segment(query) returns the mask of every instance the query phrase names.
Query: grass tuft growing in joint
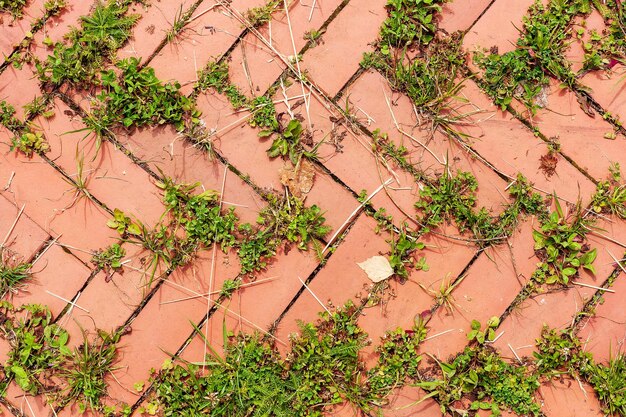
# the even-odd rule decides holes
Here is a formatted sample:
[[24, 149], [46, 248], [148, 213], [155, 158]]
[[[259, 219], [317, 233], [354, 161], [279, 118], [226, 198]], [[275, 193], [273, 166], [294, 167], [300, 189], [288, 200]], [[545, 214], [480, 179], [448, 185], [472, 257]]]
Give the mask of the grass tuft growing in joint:
[[25, 284], [31, 277], [31, 264], [29, 263], [18, 262], [10, 252], [6, 248], [0, 247], [0, 298], [4, 298], [7, 294], [14, 293], [23, 288]]

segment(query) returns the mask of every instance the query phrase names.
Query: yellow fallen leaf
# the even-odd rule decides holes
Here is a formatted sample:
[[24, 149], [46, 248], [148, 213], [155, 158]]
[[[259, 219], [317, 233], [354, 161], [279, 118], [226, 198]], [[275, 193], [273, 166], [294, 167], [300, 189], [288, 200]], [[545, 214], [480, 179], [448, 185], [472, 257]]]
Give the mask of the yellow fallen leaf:
[[376, 283], [384, 280], [392, 276], [394, 272], [388, 260], [383, 256], [374, 256], [362, 262], [357, 264], [360, 268], [364, 270], [367, 275], [369, 279]]

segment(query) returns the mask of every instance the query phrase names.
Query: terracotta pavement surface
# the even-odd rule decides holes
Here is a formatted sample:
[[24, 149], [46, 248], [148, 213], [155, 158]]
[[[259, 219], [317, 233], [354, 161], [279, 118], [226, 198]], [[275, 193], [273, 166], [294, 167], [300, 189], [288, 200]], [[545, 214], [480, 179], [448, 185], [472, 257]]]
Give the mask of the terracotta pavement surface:
[[[374, 209], [384, 208], [398, 224], [417, 213], [414, 206], [423, 185], [391, 162], [382, 167], [372, 149], [374, 129], [387, 133], [393, 142], [407, 147], [412, 161], [435, 175], [445, 169], [438, 161], [448, 158], [450, 168], [472, 172], [479, 184], [477, 205], [497, 215], [503, 208], [512, 178], [522, 172], [543, 195], [555, 193], [564, 201], [589, 203], [597, 182], [607, 178], [609, 165], [626, 157], [626, 138], [620, 133], [612, 140], [605, 135], [616, 129], [597, 112], [601, 107], [626, 120], [625, 77], [590, 73], [581, 80], [600, 107], [582, 111], [574, 93], [554, 83], [547, 92], [548, 105], [532, 117], [500, 111], [473, 79], [467, 79], [460, 94], [473, 111], [468, 147], [421, 128], [410, 99], [393, 90], [380, 73], [359, 67], [364, 52], [371, 51], [387, 13], [384, 0], [312, 0], [292, 2], [288, 14], [278, 13], [258, 32], [271, 41], [271, 49], [254, 33], [244, 30], [234, 14], [262, 4], [261, 0], [233, 0], [228, 8], [214, 7], [214, 1], [154, 0], [151, 7], [135, 6], [133, 11], [141, 15], [130, 40], [117, 53], [118, 58], [137, 57], [153, 68], [159, 80], [180, 82], [184, 95], [191, 92], [197, 71], [211, 59], [228, 59], [230, 80], [248, 97], [263, 94], [286, 70], [285, 60], [301, 52], [300, 67], [310, 84], [293, 83], [275, 92], [277, 111], [300, 113], [316, 144], [323, 139], [313, 187], [304, 202], [321, 207], [331, 228], [326, 243], [337, 233], [337, 247], [322, 264], [313, 251], [283, 251], [255, 278], [258, 283], [236, 291], [226, 311], [219, 309], [207, 319], [208, 337], [219, 345], [224, 321], [231, 331], [270, 331], [283, 343], [297, 328], [296, 320], [314, 321], [321, 310], [366, 297], [373, 284], [357, 263], [376, 255], [389, 255], [389, 235], [378, 230], [357, 199], [362, 189], [371, 194], [386, 185], [371, 201]], [[133, 404], [141, 397], [132, 384], [149, 379], [151, 368], [159, 368], [170, 352], [180, 352], [185, 359], [200, 361], [204, 351], [199, 337], [186, 344], [193, 332], [190, 322], [203, 323], [207, 310], [207, 298], [192, 296], [219, 289], [224, 280], [238, 277], [237, 257], [232, 253], [204, 251], [190, 264], [174, 271], [163, 281], [148, 286], [143, 268], [147, 254], [129, 244], [123, 269], [109, 277], [89, 262], [93, 253], [118, 241], [119, 235], [106, 225], [116, 207], [147, 225], [155, 224], [165, 209], [156, 183], [162, 174], [184, 183], [200, 182], [205, 189], [224, 190], [223, 202], [236, 208], [241, 219], [253, 222], [265, 203], [256, 189], [284, 190], [279, 173], [283, 160], [267, 158], [268, 143], [231, 108], [225, 96], [211, 90], [197, 97], [202, 119], [213, 133], [219, 158], [212, 159], [167, 126], [117, 132], [117, 144], [105, 141], [97, 153], [94, 139], [78, 131], [84, 126], [80, 116], [62, 100], [54, 98], [54, 117], [35, 119], [50, 144], [50, 152], [29, 158], [8, 149], [12, 133], [0, 126], [0, 238], [18, 256], [33, 263], [34, 275], [26, 290], [13, 295], [13, 303], [42, 303], [80, 340], [80, 329], [130, 329], [121, 339], [119, 362], [108, 387], [111, 398]], [[446, 280], [465, 277], [454, 290], [455, 312], [442, 307], [433, 312], [428, 324], [430, 338], [422, 349], [444, 360], [463, 350], [472, 318], [483, 322], [506, 311], [536, 267], [532, 231], [539, 225], [530, 217], [518, 226], [507, 243], [484, 250], [461, 238], [453, 224], [424, 239], [428, 271], [412, 271], [406, 283], [390, 279], [386, 303], [365, 310], [359, 322], [374, 342], [387, 330], [411, 326], [417, 316], [436, 304], [430, 291]], [[598, 249], [597, 273], [580, 277], [580, 285], [531, 297], [501, 324], [502, 335], [494, 345], [506, 358], [531, 355], [543, 324], [564, 329], [616, 268], [609, 254], [623, 257], [626, 239], [626, 222], [606, 217], [602, 234], [589, 237]], [[464, 31], [464, 49], [499, 47], [500, 53], [513, 48], [521, 22], [533, 0], [455, 0], [445, 5], [438, 26], [443, 32]], [[598, 361], [606, 361], [622, 348], [626, 332], [626, 277], [621, 274], [592, 319], [586, 320], [579, 333]], [[592, 388], [567, 379], [541, 386], [539, 400], [546, 416], [603, 415]], [[42, 94], [32, 66], [1, 65], [0, 98], [16, 108], [18, 117], [23, 117], [22, 106]], [[31, 22], [43, 13], [42, 1], [32, 0], [18, 22], [5, 17], [0, 29], [0, 47], [5, 59], [27, 34]], [[90, 1], [69, 0], [70, 8], [44, 26], [45, 36], [57, 41], [91, 9]], [[400, 409], [417, 394], [399, 391], [385, 416], [440, 415], [438, 405], [431, 398], [414, 408]], [[16, 388], [10, 386], [6, 401], [28, 416], [48, 415], [50, 410], [36, 398], [27, 403]], [[78, 177], [75, 155], [78, 144], [84, 149], [88, 187], [95, 200], [79, 198], [70, 182]], [[178, 12], [196, 6], [193, 19], [180, 36], [168, 43], [164, 35]], [[540, 166], [540, 158], [549, 151], [543, 138], [559, 137], [556, 170], [548, 175]], [[362, 129], [352, 129], [341, 123], [341, 110], [348, 108]], [[317, 45], [310, 46], [302, 35], [313, 29], [324, 33]], [[77, 93], [71, 100], [88, 109], [89, 94]], [[582, 52], [573, 43], [569, 60], [579, 63]], [[34, 54], [44, 58], [50, 51], [35, 41]], [[355, 415], [347, 407], [332, 415]], [[6, 342], [0, 342], [0, 357], [6, 356]], [[40, 43], [44, 32], [33, 34]]]

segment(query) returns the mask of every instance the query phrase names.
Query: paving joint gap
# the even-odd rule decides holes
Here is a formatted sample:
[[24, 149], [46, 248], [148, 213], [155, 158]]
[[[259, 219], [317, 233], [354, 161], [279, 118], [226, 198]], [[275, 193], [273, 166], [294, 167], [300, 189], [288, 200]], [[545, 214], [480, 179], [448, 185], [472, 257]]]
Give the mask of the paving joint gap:
[[[599, 286], [604, 289], [598, 290], [593, 295], [576, 314], [576, 317], [572, 326], [570, 326], [575, 333], [581, 330], [581, 323], [585, 315], [579, 313], [591, 312], [601, 301], [603, 295], [607, 292], [606, 290], [611, 288], [615, 281], [624, 270], [618, 264], [606, 280]], [[626, 252], [623, 252], [622, 259], [626, 256]]]
[[469, 32], [476, 24], [487, 12], [493, 5], [496, 1], [497, 0], [491, 0], [491, 1], [486, 7], [467, 29], [463, 31], [463, 35]]
[[[141, 69], [149, 65], [149, 64], [161, 51], [170, 41], [168, 41], [167, 31], [163, 39], [151, 54], [145, 61], [145, 62], [138, 67]], [[186, 16], [186, 21], [180, 32], [184, 31], [186, 26], [190, 23], [189, 21], [192, 17], [193, 14], [204, 0], [195, 0], [197, 1], [187, 9], [182, 16]], [[179, 34], [175, 34], [175, 38], [176, 36]]]
[[[7, 398], [3, 397], [4, 398], [0, 398], [0, 403], [4, 405], [15, 417], [28, 417], [20, 411], [20, 409], [16, 407], [13, 403], [8, 400]], [[25, 393], [24, 396], [25, 396], [29, 395]]]
[[[288, 313], [303, 293], [308, 290], [304, 287], [309, 285], [317, 275], [326, 265], [328, 261], [336, 251], [336, 250], [331, 250], [325, 255], [324, 259], [320, 261], [316, 268], [311, 272], [304, 282], [306, 284], [302, 285], [289, 303], [280, 314], [276, 320], [269, 326], [268, 332], [272, 335], [276, 331], [282, 320]], [[364, 214], [362, 209], [348, 224], [344, 230], [336, 240], [336, 245], [341, 245], [358, 219]]]
[[[98, 274], [102, 269], [97, 268], [92, 270], [87, 278], [80, 288], [77, 291], [69, 300], [75, 300], [77, 296], [83, 292]], [[56, 323], [65, 316], [73, 305], [72, 303], [68, 303], [54, 319], [52, 323]]]
[[331, 100], [336, 104], [340, 98], [342, 98], [347, 89], [353, 85], [360, 77], [363, 73], [367, 71], [365, 68], [359, 65], [359, 67], [355, 73], [347, 80], [337, 93]]
[[[131, 407], [131, 416], [136, 411], [147, 398], [151, 395], [162, 375], [159, 370], [159, 375], [141, 394], [136, 402]], [[171, 357], [174, 360], [180, 357], [184, 351], [193, 340], [197, 333], [197, 332], [194, 328], [191, 333]], [[213, 304], [208, 313], [205, 313], [197, 326], [198, 328], [202, 328], [213, 315], [218, 308], [216, 303]], [[222, 298], [221, 296], [217, 302], [221, 304]]]

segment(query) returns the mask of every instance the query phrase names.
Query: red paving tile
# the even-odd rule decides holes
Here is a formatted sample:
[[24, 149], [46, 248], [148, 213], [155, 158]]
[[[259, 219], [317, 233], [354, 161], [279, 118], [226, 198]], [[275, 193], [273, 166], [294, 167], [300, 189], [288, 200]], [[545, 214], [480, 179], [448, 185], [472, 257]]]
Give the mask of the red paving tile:
[[323, 37], [325, 43], [306, 52], [300, 69], [307, 72], [315, 84], [331, 97], [338, 93], [341, 88], [358, 69], [363, 53], [372, 50], [371, 43], [376, 41], [381, 23], [388, 16], [384, 7], [387, 2], [380, 0], [365, 0], [357, 4], [350, 2], [340, 14], [332, 21]]
[[602, 106], [604, 110], [610, 112], [614, 117], [618, 117], [622, 120], [626, 120], [626, 95], [623, 94], [626, 87], [626, 83], [624, 83], [623, 78], [625, 67], [616, 64], [611, 73], [601, 72], [590, 72], [581, 79], [581, 83], [586, 87], [591, 88], [591, 96]]
[[117, 208], [149, 225], [156, 223], [165, 210], [158, 189], [148, 174], [108, 141], [102, 141], [99, 145], [96, 138], [81, 131], [85, 127], [78, 118], [68, 119], [60, 116], [71, 110], [62, 102], [56, 99], [54, 103], [55, 116], [50, 119], [37, 118], [34, 122], [41, 126], [52, 150], [46, 155], [76, 182], [85, 181], [88, 192], [111, 210]]
[[142, 62], [145, 62], [162, 42], [166, 39], [167, 32], [171, 29], [176, 17], [188, 10], [195, 2], [191, 0], [159, 0], [144, 6], [139, 4], [131, 6], [130, 11], [131, 14], [139, 14], [142, 16], [135, 25], [132, 31], [131, 37], [127, 43], [117, 53], [117, 58], [122, 59], [132, 57], [140, 58]]
[[34, 54], [39, 60], [45, 60], [48, 55], [52, 53], [53, 47], [48, 46], [42, 42], [55, 44], [58, 42], [64, 42], [64, 35], [69, 31], [71, 27], [80, 27], [80, 17], [89, 14], [92, 9], [93, 4], [87, 1], [73, 1], [68, 3], [60, 14], [49, 19], [45, 23], [42, 29], [35, 34], [33, 41], [30, 47], [30, 52]]
[[[209, 59], [217, 57], [226, 52], [242, 31], [242, 24], [226, 10], [222, 7], [214, 7], [214, 1], [204, 1], [196, 10], [192, 17], [190, 22], [176, 39], [166, 45], [150, 63], [159, 79], [166, 81], [176, 80], [183, 86], [181, 90], [184, 94], [188, 94], [196, 80], [196, 72], [201, 69]], [[236, 0], [230, 3], [230, 7], [240, 12], [244, 12], [250, 8], [263, 5], [261, 0]], [[203, 13], [208, 9], [211, 9], [208, 13]]]
[[461, 0], [454, 0], [445, 4], [444, 3], [439, 25], [440, 28], [450, 33], [460, 30], [461, 31], [471, 30], [472, 25], [479, 17], [491, 4], [493, 0], [469, 0], [465, 1]]
[[34, 99], [42, 96], [39, 86], [39, 82], [36, 76], [33, 68], [29, 65], [25, 65], [22, 69], [17, 69], [12, 66], [8, 66], [0, 75], [0, 97], [15, 108], [16, 112], [15, 117], [24, 120], [24, 111], [23, 106], [29, 103]]
[[[605, 293], [603, 297], [604, 301], [595, 308], [595, 315], [588, 319], [583, 320], [578, 334], [581, 340], [585, 343], [586, 349], [592, 352], [597, 361], [605, 363], [611, 358], [624, 351], [623, 343], [626, 338], [626, 314], [624, 314], [622, 295], [626, 288], [626, 274], [620, 272], [612, 288], [616, 293]], [[598, 246], [603, 248], [598, 252], [598, 258], [595, 265], [608, 271], [615, 267], [613, 256], [617, 259], [623, 259], [624, 249], [614, 243], [601, 238], [596, 238]], [[603, 225], [605, 230], [603, 234], [619, 239], [619, 237], [624, 236], [624, 229], [626, 225], [623, 221], [617, 221], [610, 225]]]
[[[302, 252], [292, 249], [288, 255], [280, 254], [267, 270], [255, 276], [258, 281], [271, 278], [269, 282], [243, 288], [233, 295], [230, 302], [227, 306], [227, 313], [229, 324], [228, 328], [234, 332], [243, 331], [247, 333], [262, 332], [267, 331], [285, 309], [302, 287], [300, 279], [304, 281], [320, 263], [312, 252]], [[212, 334], [217, 331], [217, 340], [222, 341], [223, 314], [217, 314], [209, 319], [209, 326], [212, 330]], [[285, 348], [288, 340], [287, 335], [281, 333], [279, 324], [279, 330], [276, 334], [276, 338], [282, 342], [279, 347]]]
[[[522, 19], [527, 13], [528, 8], [534, 3], [534, 0], [522, 0], [513, 2], [495, 1], [472, 27], [464, 37], [463, 46], [469, 51], [486, 49], [488, 50], [492, 47], [497, 47], [500, 54], [514, 50], [519, 34], [519, 28], [522, 28]], [[495, 27], [499, 29], [496, 31], [490, 29]]]
[[[325, 265], [315, 276], [308, 286], [311, 291], [304, 291], [280, 322], [276, 335], [283, 340], [288, 339], [288, 335], [298, 330], [296, 320], [301, 320], [305, 322], [315, 322], [320, 311], [329, 306], [340, 307], [350, 300], [358, 304], [360, 298], [365, 297], [372, 284], [365, 273], [356, 263], [364, 261], [373, 256], [384, 254], [389, 251], [389, 245], [385, 240], [385, 236], [375, 234], [376, 221], [362, 214], [349, 231], [345, 239]], [[321, 306], [316, 297], [325, 305]], [[304, 280], [305, 276], [299, 275]]]
[[539, 389], [539, 396], [542, 406], [542, 411], [546, 417], [579, 417], [604, 416], [601, 405], [596, 397], [592, 388], [586, 384], [572, 379], [565, 376], [562, 380], [554, 379], [543, 384]]
[[556, 192], [559, 197], [571, 202], [576, 202], [580, 197], [585, 205], [590, 201], [590, 197], [595, 191], [595, 185], [564, 159], [560, 157], [554, 174], [550, 176], [540, 170], [540, 158], [548, 152], [546, 144], [538, 138], [523, 124], [508, 113], [504, 113], [497, 109], [472, 81], [467, 81], [462, 94], [470, 101], [472, 109], [479, 108], [482, 112], [471, 117], [476, 123], [466, 127], [466, 132], [471, 135], [470, 144], [480, 155], [494, 165], [498, 170], [511, 177], [515, 177], [518, 173], [522, 173], [535, 185], [536, 189], [548, 194]]
[[60, 211], [53, 216], [49, 222], [49, 229], [53, 237], [59, 237], [58, 242], [72, 247], [75, 255], [85, 262], [89, 262], [94, 251], [100, 249], [108, 247], [119, 240], [119, 234], [114, 230], [110, 228], [106, 225], [107, 221], [111, 219], [111, 216], [101, 208], [85, 198], [74, 201], [72, 199], [67, 206], [62, 207]]
[[585, 170], [595, 179], [602, 180], [608, 175], [611, 163], [617, 162], [618, 156], [626, 153], [626, 146], [621, 136], [616, 140], [607, 139], [606, 135], [611, 135], [614, 131], [614, 127], [602, 119], [601, 115], [594, 113], [592, 118], [582, 110], [575, 94], [570, 90], [561, 88], [558, 82], [552, 81], [548, 96], [548, 108], [540, 109], [535, 117], [533, 117], [533, 122], [546, 137], [555, 139], [560, 145], [563, 153], [574, 160], [581, 168]]
[[[468, 170], [479, 180], [478, 205], [498, 214], [508, 200], [504, 176], [514, 178], [520, 171], [547, 195], [555, 192], [566, 201], [589, 200], [596, 187], [577, 167], [597, 180], [606, 178], [610, 164], [626, 151], [622, 137], [604, 138], [614, 128], [598, 114], [591, 118], [580, 107], [573, 92], [551, 85], [547, 106], [528, 121], [547, 137], [558, 137], [563, 152], [574, 164], [559, 156], [554, 176], [540, 171], [540, 158], [548, 152], [548, 145], [510, 114], [499, 111], [471, 79], [460, 94], [471, 101], [464, 110], [484, 109], [458, 128], [471, 135], [467, 143], [482, 157], [478, 159], [459, 144], [420, 126], [410, 99], [392, 90], [380, 74], [366, 70], [351, 84], [335, 105], [313, 91], [303, 106], [302, 94], [311, 92], [297, 83], [275, 92], [277, 112], [302, 116], [316, 143], [322, 142], [314, 186], [306, 198], [306, 205], [319, 204], [334, 231], [344, 224], [359, 205], [352, 192], [374, 192], [389, 177], [394, 182], [372, 200], [374, 208], [385, 208], [398, 225], [407, 219], [417, 229], [415, 204], [422, 184], [389, 161], [383, 161], [372, 152], [372, 137], [348, 127], [336, 106], [349, 110], [368, 130], [381, 129], [395, 145], [408, 147], [408, 160], [431, 177], [442, 174], [446, 157], [451, 171]], [[7, 232], [21, 207], [25, 208], [6, 245], [25, 259], [31, 258], [51, 236], [68, 249], [53, 244], [35, 264], [33, 278], [26, 290], [13, 295], [13, 303], [34, 302], [47, 304], [57, 316], [92, 275], [91, 253], [119, 240], [119, 236], [105, 225], [111, 214], [77, 192], [64, 176], [77, 177], [76, 150], [84, 154], [84, 170], [90, 192], [110, 209], [117, 208], [152, 226], [164, 211], [160, 192], [149, 173], [106, 141], [96, 156], [94, 139], [70, 131], [84, 127], [62, 102], [55, 99], [55, 118], [35, 120], [52, 147], [47, 155], [55, 165], [36, 155], [29, 159], [8, 150], [12, 134], [0, 127], [0, 239]], [[120, 343], [119, 369], [108, 379], [111, 403], [138, 401], [133, 383], [148, 380], [152, 367], [156, 369], [181, 346], [207, 312], [207, 298], [193, 297], [238, 276], [240, 266], [234, 249], [227, 255], [218, 250], [213, 272], [212, 250], [203, 250], [188, 267], [175, 270], [140, 311], [136, 311], [154, 283], [143, 271], [152, 258], [137, 245], [126, 244], [128, 263], [108, 281], [103, 271], [97, 274], [80, 293], [75, 306], [59, 320], [72, 334], [72, 346], [81, 343], [83, 330], [112, 329], [132, 320]], [[428, 246], [416, 255], [425, 256], [429, 271], [412, 271], [403, 285], [391, 279], [382, 304], [364, 310], [359, 322], [374, 343], [361, 354], [368, 366], [377, 359], [372, 351], [386, 330], [411, 327], [416, 317], [434, 306], [433, 293], [446, 281], [464, 275], [447, 304], [428, 318], [429, 338], [420, 349], [444, 360], [464, 348], [471, 320], [502, 315], [532, 273], [536, 265], [531, 230], [538, 225], [528, 218], [507, 242], [483, 251], [460, 237], [455, 227], [447, 224], [420, 239]], [[223, 350], [222, 330], [265, 333], [300, 292], [276, 329], [277, 346], [283, 353], [298, 320], [315, 321], [325, 306], [340, 306], [350, 299], [361, 304], [373, 285], [356, 263], [375, 255], [389, 255], [388, 234], [376, 234], [376, 221], [361, 213], [326, 265], [321, 268], [313, 251], [282, 250], [264, 272], [244, 278], [245, 286], [213, 313], [203, 330], [218, 353]], [[247, 33], [229, 53], [230, 79], [248, 96], [263, 94], [285, 68], [278, 54], [287, 59], [305, 45], [304, 33], [328, 24], [319, 44], [306, 51], [300, 64], [308, 79], [328, 96], [335, 96], [357, 70], [364, 51], [373, 50], [381, 22], [387, 17], [386, 0], [351, 1], [335, 16], [341, 0], [317, 0], [314, 5], [295, 2], [289, 8], [290, 27], [284, 12], [274, 13], [270, 24], [258, 28], [276, 50], [271, 52], [253, 33]], [[254, 223], [265, 203], [250, 185], [168, 126], [118, 133], [118, 140], [151, 170], [185, 183], [201, 182], [202, 188], [220, 190], [224, 181], [224, 207], [234, 206], [241, 221]], [[180, 81], [184, 94], [191, 93], [197, 70], [228, 51], [244, 29], [237, 17], [264, 0], [236, 0], [226, 6], [202, 0], [184, 31], [162, 47], [150, 64], [163, 81]], [[196, 98], [214, 148], [257, 187], [284, 192], [279, 176], [284, 161], [267, 157], [270, 140], [259, 140], [258, 131], [246, 124], [247, 111], [234, 112], [225, 96], [209, 91]], [[574, 285], [567, 289], [541, 293], [525, 301], [502, 322], [495, 347], [508, 359], [530, 355], [544, 323], [558, 328], [567, 327], [596, 289]], [[513, 49], [530, 1], [455, 0], [446, 4], [438, 22], [446, 32], [468, 31], [463, 44], [468, 51], [496, 46], [500, 54]], [[587, 349], [601, 362], [622, 351], [626, 330], [621, 293], [626, 290], [622, 273], [593, 316], [584, 319], [577, 330]], [[159, 0], [150, 6], [134, 5], [130, 12], [142, 14], [131, 39], [118, 53], [119, 58], [134, 56], [145, 60], [161, 46], [176, 16], [195, 4], [189, 0]], [[601, 415], [599, 402], [588, 386], [565, 379], [544, 382], [537, 397], [546, 416]], [[624, 221], [603, 222], [600, 231], [589, 237], [591, 245], [598, 248], [597, 274], [583, 273], [577, 282], [600, 286], [614, 269], [612, 255], [623, 256]], [[618, 117], [626, 118], [626, 104], [621, 96], [623, 68], [617, 66], [610, 80], [605, 72], [590, 72], [581, 79], [597, 102]], [[0, 94], [23, 115], [22, 106], [41, 94], [31, 66], [18, 70], [8, 65], [0, 75]], [[441, 415], [438, 404], [413, 386], [393, 394], [380, 413], [386, 416]], [[35, 37], [32, 52], [41, 59], [51, 51], [41, 43], [46, 36], [57, 42], [93, 5], [74, 2], [58, 17], [49, 20]], [[25, 17], [14, 23], [4, 16], [0, 25], [0, 52], [8, 55], [43, 10], [41, 1], [30, 2]], [[12, 383], [7, 397], [25, 416], [51, 415], [41, 397], [23, 397]], [[196, 336], [182, 354], [185, 360], [202, 361], [207, 348]], [[567, 53], [577, 71], [582, 63], [581, 42], [575, 40]], [[349, 404], [329, 410], [328, 416], [357, 416]], [[89, 108], [87, 92], [68, 92], [79, 104]], [[592, 14], [586, 28], [602, 26], [597, 14]], [[0, 339], [0, 357], [5, 359], [10, 346]], [[299, 281], [316, 271], [307, 291]], [[69, 407], [57, 413], [62, 416], [77, 415], [78, 409]]]
[[316, 8], [311, 12], [311, 6], [300, 3], [293, 3], [290, 7], [288, 13], [280, 12], [272, 19], [271, 23], [262, 27], [259, 31], [266, 41], [271, 43], [271, 48], [255, 34], [251, 33], [246, 35], [230, 56], [229, 72], [231, 82], [240, 87], [243, 93], [251, 97], [263, 94], [267, 89], [279, 76], [286, 67], [284, 60], [294, 56], [308, 43], [304, 36], [308, 31], [320, 28], [342, 2], [338, 0], [327, 0], [323, 2], [314, 3]]
[[616, 281], [612, 288], [617, 293], [607, 293], [603, 296], [604, 302], [596, 307], [596, 314], [588, 320], [584, 320], [578, 335], [585, 345], [587, 351], [592, 352], [596, 361], [607, 364], [609, 360], [626, 351], [624, 344], [626, 340], [626, 316], [623, 309], [622, 296], [626, 288], [626, 278], [622, 273]]
[[3, 196], [0, 196], [0, 211], [3, 215], [0, 219], [0, 234], [3, 240], [7, 239], [2, 246], [7, 248], [20, 259], [25, 260], [30, 260], [43, 245], [45, 240], [48, 238], [48, 234], [23, 213], [18, 217], [21, 207], [17, 207]]
[[[75, 189], [50, 165], [37, 156], [30, 159], [14, 153], [1, 153], [0, 158], [0, 176], [2, 184], [8, 184], [11, 177], [10, 186], [5, 190], [0, 190], [0, 194], [20, 207], [24, 205], [24, 213], [54, 237], [59, 237], [59, 242], [87, 251], [108, 246], [111, 242], [111, 238], [115, 236], [113, 231], [106, 226], [109, 215], [86, 198], [77, 198]], [[79, 251], [75, 254], [82, 259], [87, 261], [92, 257], [84, 252]], [[4, 142], [10, 137], [5, 130], [0, 130], [0, 141]], [[40, 178], [46, 178], [45, 183], [41, 182]]]
[[[471, 329], [471, 320], [477, 320], [484, 325], [493, 316], [499, 316], [508, 307], [530, 277], [535, 268], [536, 260], [532, 259], [533, 254], [532, 221], [528, 220], [518, 228], [508, 242], [482, 252], [466, 272], [462, 281], [454, 290], [448, 303], [438, 309], [428, 323], [428, 336], [432, 338], [421, 344], [421, 351], [430, 353], [442, 360], [462, 351], [467, 344], [467, 334]], [[442, 282], [436, 282], [431, 285], [433, 291], [438, 291]], [[498, 288], [497, 293], [491, 290]]]
[[[40, 417], [54, 415], [51, 407], [47, 403], [45, 396], [41, 395], [36, 396], [28, 395], [24, 395], [24, 392], [12, 381], [8, 386], [6, 393], [6, 397], [16, 409], [26, 417]], [[14, 414], [7, 411], [5, 415], [10, 416]]]
[[433, 233], [423, 235], [419, 240], [425, 244], [425, 249], [419, 252], [419, 255], [425, 257], [428, 267], [427, 271], [421, 270], [413, 272], [408, 279], [415, 283], [420, 283], [426, 287], [434, 287], [449, 276], [457, 276], [468, 264], [475, 255], [478, 249], [474, 243], [465, 241], [462, 237], [458, 239], [459, 234], [458, 230], [453, 226], [445, 225], [433, 230]]
[[[388, 215], [392, 215], [397, 223], [401, 224], [406, 218], [413, 218], [416, 212], [413, 206], [417, 199], [419, 186], [408, 172], [401, 170], [392, 162], [388, 162], [386, 167], [376, 156], [372, 150], [372, 139], [365, 135], [345, 127], [338, 112], [324, 104], [321, 98], [316, 96], [309, 103], [308, 112], [305, 104], [297, 105], [290, 105], [290, 111], [305, 118], [303, 125], [311, 130], [314, 143], [324, 142], [318, 148], [319, 160], [343, 182], [353, 190], [358, 193], [365, 189], [369, 196], [374, 193], [385, 181], [391, 181], [385, 191], [379, 193], [370, 200], [375, 208], [385, 207]], [[299, 85], [295, 84], [287, 90], [287, 94], [301, 95]]]
[[71, 254], [64, 251], [60, 246], [52, 244], [37, 261], [33, 267], [34, 273], [26, 289], [13, 296], [13, 303], [17, 305], [28, 304], [39, 304], [48, 306], [55, 317], [63, 310], [67, 304], [66, 300], [71, 300], [88, 279], [92, 271]]
[[391, 393], [389, 399], [389, 404], [383, 407], [383, 415], [386, 417], [408, 417], [417, 415], [427, 417], [438, 417], [442, 415], [439, 405], [431, 398], [424, 399], [425, 392], [418, 388], [408, 386]]
[[443, 173], [447, 160], [449, 170], [454, 173], [460, 170], [472, 173], [477, 179], [480, 185], [477, 195], [479, 207], [486, 207], [493, 210], [496, 215], [504, 202], [506, 184], [495, 172], [466, 152], [460, 144], [438, 132], [431, 134], [429, 122], [424, 126], [420, 126], [412, 102], [405, 95], [392, 91], [387, 81], [378, 72], [366, 71], [348, 88], [346, 94], [354, 115], [372, 131], [376, 129], [388, 134], [391, 141], [397, 146], [404, 146], [408, 151], [407, 158], [415, 167], [431, 177]]
[[14, 19], [7, 13], [2, 13], [0, 23], [0, 32], [2, 35], [0, 38], [0, 55], [3, 57], [2, 62], [6, 56], [10, 55], [13, 50], [25, 37], [31, 26], [36, 20], [44, 15], [43, 10], [44, 0], [37, 0], [29, 3], [27, 7], [23, 11], [23, 17], [19, 19]]
[[71, 335], [80, 335], [83, 329], [90, 332], [100, 329], [110, 332], [115, 330], [129, 319], [144, 298], [157, 283], [167, 267], [164, 262], [158, 263], [155, 268], [153, 253], [133, 244], [128, 243], [124, 245], [127, 252], [123, 270], [108, 275], [103, 271], [97, 273], [82, 292], [75, 302], [80, 308], [73, 309], [70, 319], [67, 314], [61, 319], [69, 322], [68, 329]]

